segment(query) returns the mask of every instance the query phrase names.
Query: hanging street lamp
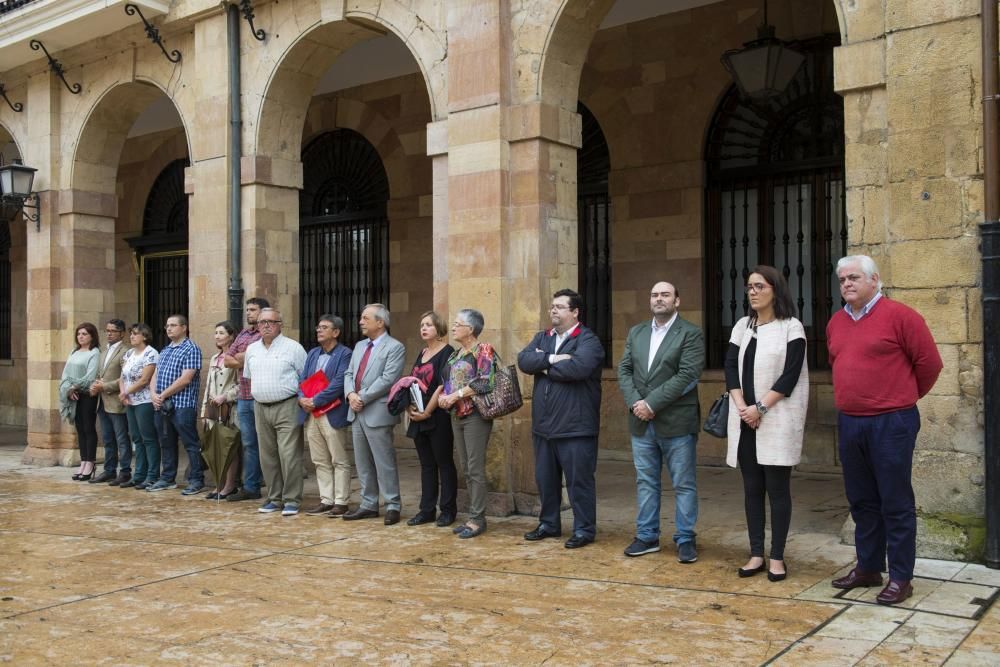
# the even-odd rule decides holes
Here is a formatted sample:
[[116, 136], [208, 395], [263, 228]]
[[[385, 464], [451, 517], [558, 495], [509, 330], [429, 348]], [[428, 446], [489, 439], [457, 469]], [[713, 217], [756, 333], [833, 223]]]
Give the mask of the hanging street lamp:
[[775, 37], [775, 28], [768, 23], [767, 0], [764, 1], [764, 22], [758, 26], [758, 39], [745, 43], [742, 48], [726, 51], [721, 58], [723, 64], [732, 77], [743, 97], [761, 101], [779, 95], [785, 90], [805, 60], [805, 56]]

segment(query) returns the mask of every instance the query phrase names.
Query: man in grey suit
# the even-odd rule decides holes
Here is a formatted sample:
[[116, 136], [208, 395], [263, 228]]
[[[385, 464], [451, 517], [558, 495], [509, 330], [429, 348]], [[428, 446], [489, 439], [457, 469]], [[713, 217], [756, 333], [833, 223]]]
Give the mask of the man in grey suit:
[[704, 365], [704, 340], [700, 328], [678, 316], [680, 301], [676, 288], [668, 282], [657, 282], [649, 294], [653, 319], [634, 326], [629, 332], [623, 357], [618, 368], [619, 384], [629, 411], [632, 452], [637, 475], [637, 533], [633, 542], [624, 552], [626, 556], [638, 556], [659, 551], [661, 480], [661, 468], [665, 464], [670, 474], [675, 494], [675, 532], [672, 538], [677, 545], [677, 558], [682, 563], [694, 563], [697, 559], [695, 526], [698, 512], [696, 477], [696, 447], [700, 418], [696, 386]]
[[[104, 472], [88, 481], [92, 484], [107, 483], [112, 486], [117, 486], [131, 479], [132, 446], [128, 436], [128, 428], [125, 409], [118, 396], [122, 359], [129, 345], [123, 342], [126, 326], [121, 319], [111, 319], [106, 324], [107, 348], [101, 351], [98, 363], [98, 374], [90, 389], [90, 395], [98, 397], [98, 412], [105, 449]], [[120, 473], [115, 474], [120, 465]]]
[[405, 350], [403, 344], [389, 335], [390, 313], [383, 304], [368, 304], [362, 312], [359, 322], [362, 334], [367, 337], [356, 344], [350, 365], [344, 377], [345, 397], [349, 403], [348, 421], [352, 423], [352, 436], [356, 467], [361, 485], [361, 503], [358, 508], [343, 515], [344, 520], [354, 520], [378, 517], [379, 495], [380, 490], [385, 500], [385, 525], [392, 525], [399, 522], [401, 505], [396, 455], [393, 443], [393, 428], [401, 419], [390, 414], [387, 408], [387, 393], [403, 373]]

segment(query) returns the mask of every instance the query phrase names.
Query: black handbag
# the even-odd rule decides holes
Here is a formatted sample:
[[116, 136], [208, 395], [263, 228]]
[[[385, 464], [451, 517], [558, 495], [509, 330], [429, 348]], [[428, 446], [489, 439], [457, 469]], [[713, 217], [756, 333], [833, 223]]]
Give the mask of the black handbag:
[[723, 438], [727, 437], [727, 430], [729, 411], [729, 393], [725, 392], [713, 402], [703, 426], [703, 430], [707, 433], [716, 437]]

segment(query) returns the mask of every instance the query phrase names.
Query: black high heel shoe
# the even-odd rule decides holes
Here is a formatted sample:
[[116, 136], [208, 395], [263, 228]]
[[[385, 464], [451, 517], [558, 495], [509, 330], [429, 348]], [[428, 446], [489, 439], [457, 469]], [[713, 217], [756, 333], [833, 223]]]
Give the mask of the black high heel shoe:
[[75, 477], [77, 481], [85, 482], [90, 480], [93, 476], [96, 468], [96, 464], [89, 473], [80, 475]]

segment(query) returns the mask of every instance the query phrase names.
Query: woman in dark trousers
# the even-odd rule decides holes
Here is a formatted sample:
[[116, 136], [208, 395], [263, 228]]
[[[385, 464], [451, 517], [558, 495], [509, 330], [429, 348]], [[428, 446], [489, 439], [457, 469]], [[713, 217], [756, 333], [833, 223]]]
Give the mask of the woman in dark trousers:
[[457, 472], [453, 456], [453, 432], [448, 411], [438, 406], [438, 400], [442, 387], [442, 374], [454, 349], [446, 343], [447, 327], [443, 319], [435, 311], [427, 311], [420, 318], [420, 336], [426, 345], [415, 361], [411, 375], [423, 381], [428, 389], [423, 393], [424, 411], [411, 404], [409, 410], [410, 424], [406, 435], [414, 439], [421, 466], [421, 499], [418, 513], [407, 522], [410, 527], [435, 521], [436, 508], [440, 509], [435, 525], [443, 527], [454, 523], [457, 511]]
[[76, 429], [81, 462], [79, 470], [71, 478], [78, 481], [88, 481], [94, 473], [97, 448], [97, 433], [96, 426], [98, 397], [89, 395], [90, 387], [96, 377], [100, 352], [98, 335], [95, 325], [85, 321], [76, 327], [75, 334], [75, 347], [64, 367], [59, 387], [60, 413], [65, 421], [74, 423]]
[[[809, 389], [807, 368], [805, 363], [806, 337], [803, 325], [794, 317], [795, 309], [788, 285], [780, 272], [771, 266], [756, 266], [747, 279], [746, 289], [752, 313], [737, 322], [733, 328], [725, 364], [725, 378], [730, 397], [727, 464], [740, 467], [744, 484], [745, 508], [750, 544], [750, 560], [738, 571], [739, 577], [748, 577], [767, 570], [769, 581], [781, 581], [788, 576], [783, 555], [791, 517], [790, 475], [793, 467], [800, 462]], [[769, 565], [764, 560], [765, 494], [771, 507], [771, 547]]]

